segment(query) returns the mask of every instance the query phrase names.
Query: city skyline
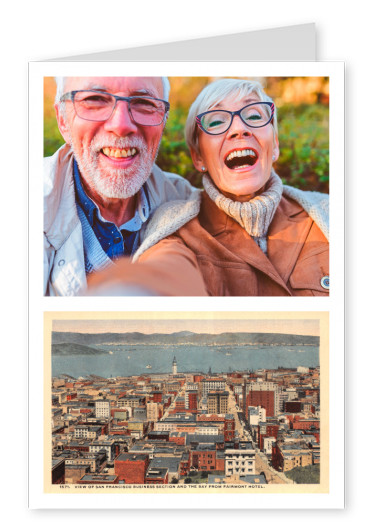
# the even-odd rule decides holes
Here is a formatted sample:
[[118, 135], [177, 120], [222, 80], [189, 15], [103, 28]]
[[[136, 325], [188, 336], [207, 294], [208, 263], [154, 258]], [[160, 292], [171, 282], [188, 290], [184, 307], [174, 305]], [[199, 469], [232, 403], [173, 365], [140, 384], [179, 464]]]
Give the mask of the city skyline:
[[321, 485], [320, 382], [320, 367], [264, 369], [256, 373], [232, 372], [224, 374], [182, 372], [178, 362], [174, 356], [168, 374], [153, 373], [109, 379], [93, 375], [76, 380], [65, 374], [51, 380], [51, 468], [51, 485], [65, 485], [73, 489], [82, 485], [93, 485], [129, 487], [133, 485], [164, 488], [171, 484], [177, 487], [198, 485], [209, 488], [233, 485], [264, 488], [268, 485]]

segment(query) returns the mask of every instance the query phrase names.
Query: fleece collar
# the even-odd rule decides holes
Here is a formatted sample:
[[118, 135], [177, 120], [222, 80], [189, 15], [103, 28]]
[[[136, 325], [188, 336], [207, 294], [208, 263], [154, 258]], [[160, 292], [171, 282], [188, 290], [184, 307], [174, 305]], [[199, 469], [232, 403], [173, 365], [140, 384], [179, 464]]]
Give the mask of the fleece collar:
[[[133, 262], [137, 261], [144, 252], [161, 240], [173, 234], [184, 225], [193, 219], [199, 214], [201, 201], [201, 196], [202, 192], [196, 190], [188, 201], [182, 200], [168, 202], [160, 206], [154, 213], [145, 230], [142, 243], [138, 250], [133, 257]], [[297, 202], [307, 213], [318, 226], [329, 242], [329, 195], [318, 192], [312, 192], [299, 190], [289, 186], [283, 185], [283, 195]]]

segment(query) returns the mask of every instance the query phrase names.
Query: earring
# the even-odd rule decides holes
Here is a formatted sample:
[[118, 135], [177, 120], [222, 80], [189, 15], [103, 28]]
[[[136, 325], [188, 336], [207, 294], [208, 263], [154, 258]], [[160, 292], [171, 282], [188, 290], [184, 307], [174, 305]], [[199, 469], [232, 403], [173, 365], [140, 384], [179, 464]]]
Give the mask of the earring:
[[207, 171], [206, 170], [206, 169], [203, 165], [201, 168], [202, 173], [203, 172]]
[[272, 161], [275, 161], [276, 160], [276, 156], [274, 154], [272, 157]]

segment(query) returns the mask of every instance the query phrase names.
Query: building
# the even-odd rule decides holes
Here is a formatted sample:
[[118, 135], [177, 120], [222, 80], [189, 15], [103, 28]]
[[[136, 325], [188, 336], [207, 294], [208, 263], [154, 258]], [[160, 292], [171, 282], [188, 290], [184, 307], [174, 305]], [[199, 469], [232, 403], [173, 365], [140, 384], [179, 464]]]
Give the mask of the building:
[[106, 400], [98, 400], [96, 401], [95, 402], [95, 417], [98, 418], [110, 418], [110, 401]]
[[203, 397], [206, 397], [210, 391], [222, 392], [225, 391], [225, 380], [222, 378], [217, 378], [214, 377], [210, 378], [206, 378], [202, 379], [201, 383], [202, 387], [202, 393]]
[[85, 439], [95, 440], [96, 439], [101, 435], [102, 431], [101, 427], [97, 426], [80, 425], [76, 425], [74, 429], [74, 437], [78, 439], [84, 438]]
[[162, 403], [162, 400], [163, 394], [161, 390], [155, 390], [151, 392], [152, 400], [153, 402], [158, 403]]
[[151, 466], [154, 468], [163, 468], [167, 469], [168, 475], [168, 483], [170, 483], [174, 480], [179, 480], [181, 470], [182, 452], [178, 456], [166, 455], [156, 455], [151, 462]]
[[185, 394], [185, 409], [190, 411], [195, 412], [198, 410], [198, 391], [193, 389], [191, 390], [187, 390]]
[[148, 402], [146, 405], [146, 417], [149, 422], [157, 422], [159, 418], [159, 408], [158, 401], [154, 402]]
[[215, 391], [209, 391], [207, 395], [207, 410], [208, 414], [226, 414], [228, 411], [228, 403], [229, 393], [226, 391], [221, 392]]
[[52, 484], [64, 484], [65, 482], [65, 459], [63, 458], [55, 458], [57, 459], [52, 459], [52, 468], [51, 472], [52, 476], [51, 475], [52, 481], [51, 479]]
[[91, 443], [90, 442], [89, 448], [89, 452], [93, 453], [97, 453], [103, 449], [106, 453], [107, 457], [107, 461], [112, 462], [115, 456], [115, 442], [113, 441], [99, 441]]
[[248, 408], [248, 421], [251, 426], [253, 425], [255, 426], [257, 425], [261, 422], [266, 422], [266, 410], [260, 406], [251, 406], [249, 407]]
[[117, 401], [117, 406], [118, 408], [127, 407], [138, 407], [144, 405], [145, 405], [146, 400], [144, 396], [136, 395], [128, 395], [130, 396], [125, 396], [121, 398]]
[[145, 476], [145, 484], [168, 484], [168, 470], [167, 468], [157, 467], [153, 467], [151, 464]]
[[54, 428], [57, 426], [61, 425], [62, 421], [62, 409], [60, 408], [52, 408], [52, 412], [51, 423], [52, 428]]
[[67, 476], [67, 467], [69, 466], [73, 468], [82, 467], [87, 468], [93, 473], [97, 473], [106, 462], [106, 453], [102, 451], [97, 453], [68, 451], [63, 453], [60, 457], [65, 457], [66, 474]]
[[144, 484], [146, 474], [150, 461], [148, 454], [128, 453], [123, 453], [116, 458], [114, 462], [115, 475], [118, 476], [119, 481], [121, 481], [127, 484]]
[[271, 437], [277, 439], [280, 427], [280, 423], [276, 420], [269, 419], [266, 423], [260, 423], [257, 427], [257, 443], [260, 450], [264, 450], [264, 439]]
[[185, 398], [180, 396], [176, 398], [174, 405], [174, 412], [184, 412], [186, 408], [185, 405]]
[[131, 413], [131, 408], [115, 408], [111, 409], [111, 416], [112, 418], [117, 420], [124, 421], [129, 419], [132, 412]]
[[190, 457], [191, 469], [197, 471], [210, 471], [216, 470], [216, 448], [214, 444], [199, 443], [196, 447], [190, 450]]
[[158, 440], [169, 441], [169, 432], [167, 431], [150, 431], [148, 434], [148, 440]]
[[67, 392], [63, 389], [54, 389], [54, 390], [52, 393], [52, 400], [54, 400], [59, 404], [61, 404], [67, 401]]
[[307, 418], [295, 417], [293, 421], [290, 424], [290, 428], [296, 430], [309, 430], [313, 428], [319, 429], [320, 427], [320, 420], [317, 418], [311, 417], [313, 418]]
[[272, 451], [273, 443], [277, 442], [275, 441], [277, 440], [273, 437], [264, 437], [263, 440], [263, 447], [262, 449], [266, 455], [270, 456], [272, 455]]
[[291, 470], [296, 467], [305, 467], [313, 464], [313, 451], [308, 448], [298, 444], [292, 444], [274, 443], [272, 449], [272, 466], [277, 470], [284, 472]]
[[248, 414], [248, 406], [262, 406], [266, 411], [266, 416], [271, 417], [278, 414], [279, 402], [278, 385], [271, 382], [252, 382], [246, 384], [244, 396], [246, 397], [245, 406], [245, 414]]
[[302, 403], [299, 401], [285, 401], [284, 406], [284, 411], [287, 413], [300, 413], [302, 410]]
[[228, 442], [234, 440], [235, 436], [235, 420], [234, 415], [230, 414], [201, 414], [197, 416], [197, 427], [201, 423], [205, 423], [206, 425], [210, 425], [217, 426], [222, 434], [223, 432], [224, 441]]
[[253, 448], [245, 447], [246, 448], [232, 449], [226, 449], [224, 453], [225, 453], [225, 473], [226, 477], [235, 475], [240, 477], [248, 475], [255, 475], [255, 451]]
[[201, 425], [197, 425], [196, 431], [194, 432], [200, 435], [218, 435], [219, 433], [219, 427], [211, 424], [206, 424], [202, 423]]
[[172, 366], [172, 374], [175, 375], [176, 375], [178, 371], [177, 370], [177, 363], [176, 358], [174, 355]]

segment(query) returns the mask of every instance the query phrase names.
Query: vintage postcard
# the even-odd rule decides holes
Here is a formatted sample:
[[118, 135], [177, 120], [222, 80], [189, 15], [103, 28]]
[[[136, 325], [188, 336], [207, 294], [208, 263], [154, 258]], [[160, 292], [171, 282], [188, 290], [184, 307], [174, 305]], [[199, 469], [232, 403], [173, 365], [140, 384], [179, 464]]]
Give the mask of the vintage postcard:
[[67, 494], [78, 497], [92, 493], [132, 495], [152, 494], [157, 498], [152, 506], [164, 506], [164, 495], [175, 496], [167, 502], [177, 506], [184, 502], [184, 495], [199, 494], [208, 502], [207, 496], [214, 492], [219, 495], [248, 494], [250, 507], [257, 506], [251, 498], [256, 494], [328, 494], [330, 473], [329, 440], [329, 321], [327, 312], [184, 312], [107, 313], [91, 312], [46, 312], [44, 331], [45, 352], [44, 409], [44, 492], [59, 495]]

